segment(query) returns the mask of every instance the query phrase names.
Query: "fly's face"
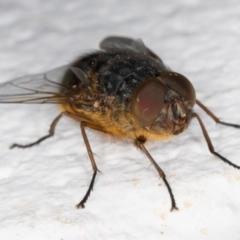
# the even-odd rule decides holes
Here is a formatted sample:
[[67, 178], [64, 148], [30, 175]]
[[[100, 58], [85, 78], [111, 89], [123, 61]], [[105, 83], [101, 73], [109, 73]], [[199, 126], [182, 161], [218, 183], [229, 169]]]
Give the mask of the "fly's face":
[[196, 101], [195, 91], [193, 86], [187, 78], [180, 74], [172, 72], [163, 72], [157, 77], [153, 77], [146, 80], [137, 88], [132, 99], [131, 106], [131, 110], [134, 117], [141, 126], [151, 132], [157, 134], [165, 133], [171, 135], [176, 135], [182, 132], [186, 129], [191, 118], [192, 109]]

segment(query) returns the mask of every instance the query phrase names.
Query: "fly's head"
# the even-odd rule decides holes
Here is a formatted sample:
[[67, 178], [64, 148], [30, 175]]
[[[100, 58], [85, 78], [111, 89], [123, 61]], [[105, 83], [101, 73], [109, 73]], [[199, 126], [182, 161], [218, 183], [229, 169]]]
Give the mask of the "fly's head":
[[157, 134], [161, 134], [176, 135], [184, 131], [187, 127], [191, 118], [193, 107], [196, 101], [196, 97], [194, 87], [188, 79], [179, 73], [171, 72], [163, 72], [157, 77], [152, 77], [141, 83], [134, 93], [131, 104], [131, 112], [136, 120], [142, 127], [151, 132]]

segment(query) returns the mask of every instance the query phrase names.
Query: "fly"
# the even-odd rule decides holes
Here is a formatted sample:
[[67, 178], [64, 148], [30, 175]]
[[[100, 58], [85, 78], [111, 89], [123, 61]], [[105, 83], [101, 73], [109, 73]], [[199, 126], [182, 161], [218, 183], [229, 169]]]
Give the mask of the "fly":
[[156, 169], [166, 186], [171, 200], [171, 210], [178, 209], [176, 203], [174, 195], [164, 172], [145, 147], [146, 140], [165, 140], [186, 130], [192, 119], [197, 119], [210, 152], [221, 160], [238, 169], [239, 167], [215, 151], [212, 142], [200, 117], [193, 109], [195, 104], [202, 108], [216, 123], [240, 129], [240, 125], [223, 122], [196, 98], [195, 89], [189, 80], [184, 76], [169, 69], [158, 56], [145, 46], [141, 40], [122, 37], [107, 37], [100, 44], [101, 50], [81, 57], [71, 64], [40, 74], [21, 77], [0, 85], [0, 103], [47, 103], [60, 105], [61, 113], [55, 118], [50, 126], [49, 133], [36, 141], [25, 145], [15, 143], [9, 148], [27, 148], [36, 145], [54, 135], [56, 126], [63, 116], [69, 117], [80, 123], [80, 128], [93, 170], [92, 178], [87, 191], [83, 198], [75, 207], [83, 209], [93, 187], [98, 170], [85, 129], [88, 128], [120, 138], [127, 138], [132, 140], [135, 146], [139, 148], [147, 157]]

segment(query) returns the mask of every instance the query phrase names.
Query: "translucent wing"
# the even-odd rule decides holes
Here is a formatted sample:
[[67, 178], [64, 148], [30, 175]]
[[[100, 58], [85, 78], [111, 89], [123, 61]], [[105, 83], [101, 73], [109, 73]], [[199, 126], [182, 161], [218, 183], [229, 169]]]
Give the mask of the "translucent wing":
[[153, 58], [159, 62], [163, 63], [161, 59], [149, 49], [146, 47], [141, 39], [134, 39], [123, 37], [110, 36], [110, 37], [105, 38], [100, 44], [100, 48], [106, 50], [115, 48], [124, 49], [136, 52], [137, 53], [143, 53]]
[[69, 65], [64, 65], [64, 66], [48, 71], [44, 73], [29, 75], [14, 79], [8, 82], [0, 84], [0, 103], [62, 103], [66, 102], [66, 97], [61, 93], [68, 88], [61, 83], [63, 77], [65, 73], [69, 68]]

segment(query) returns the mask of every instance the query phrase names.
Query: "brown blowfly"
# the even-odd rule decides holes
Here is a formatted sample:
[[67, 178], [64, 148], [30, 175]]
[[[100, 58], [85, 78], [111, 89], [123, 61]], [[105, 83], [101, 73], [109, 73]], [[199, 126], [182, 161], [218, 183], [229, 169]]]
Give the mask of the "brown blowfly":
[[197, 99], [194, 88], [190, 81], [182, 75], [172, 71], [166, 67], [161, 59], [145, 46], [141, 40], [122, 37], [107, 37], [100, 44], [101, 50], [81, 57], [71, 64], [40, 74], [21, 77], [0, 85], [0, 103], [46, 103], [59, 104], [62, 111], [53, 121], [50, 127], [48, 135], [42, 137], [33, 143], [22, 145], [14, 143], [11, 147], [26, 148], [36, 145], [54, 135], [55, 128], [61, 117], [67, 116], [79, 122], [85, 145], [92, 165], [93, 173], [89, 187], [85, 195], [76, 207], [83, 209], [93, 187], [98, 170], [90, 144], [85, 131], [86, 127], [120, 138], [129, 138], [147, 157], [156, 169], [166, 186], [171, 200], [171, 210], [177, 209], [175, 198], [164, 172], [144, 146], [147, 140], [164, 140], [181, 133], [186, 129], [192, 119], [196, 118], [200, 126], [210, 152], [223, 161], [238, 169], [239, 167], [215, 151], [206, 129], [199, 115], [192, 110], [195, 104], [202, 108], [216, 123], [240, 129], [240, 125], [233, 124], [220, 121], [210, 110]]

